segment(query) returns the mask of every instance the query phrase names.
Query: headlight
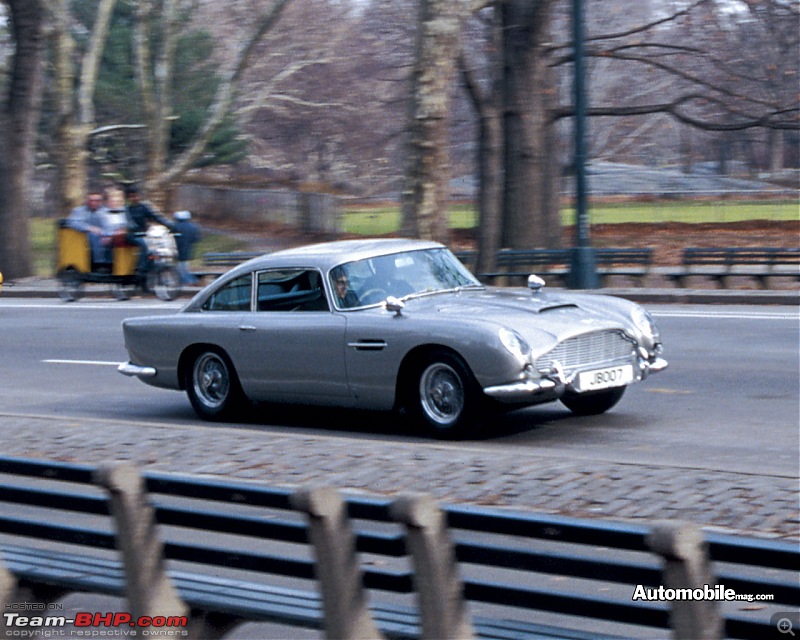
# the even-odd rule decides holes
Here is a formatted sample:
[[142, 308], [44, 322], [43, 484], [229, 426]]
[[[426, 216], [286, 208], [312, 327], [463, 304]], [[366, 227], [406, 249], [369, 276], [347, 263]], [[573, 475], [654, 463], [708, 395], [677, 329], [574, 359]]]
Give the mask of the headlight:
[[499, 337], [504, 347], [514, 356], [521, 361], [527, 361], [530, 353], [530, 347], [520, 335], [515, 332], [502, 327], [499, 331]]
[[635, 307], [632, 313], [632, 317], [633, 321], [639, 330], [646, 336], [656, 341], [659, 339], [659, 330], [657, 325], [651, 314], [641, 307]]

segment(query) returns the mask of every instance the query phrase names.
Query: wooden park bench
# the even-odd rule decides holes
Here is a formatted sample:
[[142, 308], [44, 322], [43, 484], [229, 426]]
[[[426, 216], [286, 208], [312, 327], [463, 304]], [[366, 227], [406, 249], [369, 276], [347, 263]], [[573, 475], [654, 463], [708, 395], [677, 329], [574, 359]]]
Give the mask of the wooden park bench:
[[[718, 602], [700, 600], [656, 602], [634, 595], [645, 588], [702, 590], [716, 583], [742, 594], [772, 594], [769, 605], [786, 611], [800, 602], [800, 549], [794, 543], [701, 532], [694, 524], [634, 525], [463, 505], [439, 506], [423, 495], [394, 498], [345, 497], [332, 488], [290, 490], [248, 483], [139, 472], [129, 464], [99, 467], [0, 457], [0, 502], [7, 507], [0, 514], [0, 602], [6, 612], [20, 610], [24, 603], [50, 603], [77, 591], [125, 597], [132, 619], [159, 616], [188, 631], [189, 637], [218, 638], [243, 622], [258, 621], [323, 630], [329, 638], [527, 638], [587, 640], [598, 636], [597, 624], [633, 625], [648, 636], [684, 638], [707, 637], [768, 638], [775, 631], [764, 612], [732, 608], [722, 613]], [[542, 614], [563, 616], [557, 626], [536, 620]], [[6, 615], [0, 619], [0, 633], [13, 630]], [[402, 599], [416, 594], [416, 604]], [[471, 616], [469, 606], [482, 610]]]
[[723, 288], [727, 288], [732, 277], [756, 278], [762, 288], [769, 288], [769, 278], [778, 277], [789, 277], [800, 281], [800, 248], [748, 247], [731, 247], [703, 248], [691, 247], [684, 249], [681, 266], [667, 270], [665, 275], [681, 287], [686, 287], [687, 278], [694, 276], [713, 279]]

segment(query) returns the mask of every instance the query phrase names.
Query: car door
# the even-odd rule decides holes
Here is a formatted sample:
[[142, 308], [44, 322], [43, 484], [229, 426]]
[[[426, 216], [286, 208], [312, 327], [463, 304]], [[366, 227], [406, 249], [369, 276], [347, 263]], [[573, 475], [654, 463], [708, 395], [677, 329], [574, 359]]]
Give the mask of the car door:
[[255, 399], [279, 402], [338, 403], [347, 404], [349, 394], [345, 368], [344, 344], [346, 321], [341, 315], [331, 312], [319, 272], [313, 269], [274, 269], [257, 272], [254, 311], [242, 320], [239, 330], [240, 349], [237, 364], [241, 382], [248, 396]]

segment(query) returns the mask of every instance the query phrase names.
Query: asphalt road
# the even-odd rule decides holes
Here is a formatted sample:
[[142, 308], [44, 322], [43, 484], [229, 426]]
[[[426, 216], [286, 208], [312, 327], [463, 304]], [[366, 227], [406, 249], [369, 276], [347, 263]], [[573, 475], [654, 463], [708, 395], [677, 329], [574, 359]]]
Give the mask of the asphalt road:
[[[485, 439], [461, 446], [554, 454], [569, 458], [620, 463], [653, 464], [790, 477], [798, 477], [800, 442], [800, 408], [799, 389], [800, 338], [797, 307], [696, 307], [650, 306], [660, 325], [670, 369], [630, 388], [620, 404], [602, 417], [576, 417], [556, 403], [516, 412], [499, 421]], [[117, 374], [115, 366], [126, 358], [120, 326], [123, 317], [156, 313], [173, 313], [181, 304], [138, 299], [125, 303], [102, 300], [84, 300], [70, 305], [54, 300], [0, 299], [0, 415], [68, 417], [179, 425], [196, 429], [198, 437], [214, 428], [195, 417], [184, 394], [155, 389]], [[418, 443], [422, 447], [435, 444], [415, 435], [388, 415], [259, 406], [248, 423], [230, 426], [248, 430], [318, 434], [337, 439], [375, 439]]]

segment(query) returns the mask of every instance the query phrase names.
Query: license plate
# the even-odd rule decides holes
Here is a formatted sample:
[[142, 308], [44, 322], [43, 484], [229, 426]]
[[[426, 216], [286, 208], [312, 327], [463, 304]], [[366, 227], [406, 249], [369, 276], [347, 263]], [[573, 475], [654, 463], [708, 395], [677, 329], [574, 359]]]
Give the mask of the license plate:
[[629, 364], [583, 372], [578, 375], [579, 388], [581, 392], [597, 390], [626, 385], [633, 381], [633, 366]]

